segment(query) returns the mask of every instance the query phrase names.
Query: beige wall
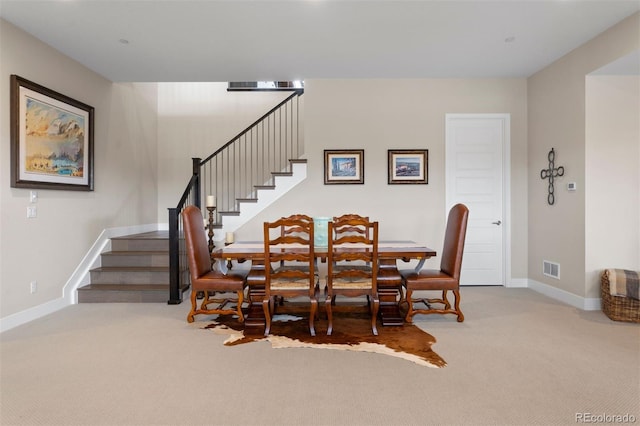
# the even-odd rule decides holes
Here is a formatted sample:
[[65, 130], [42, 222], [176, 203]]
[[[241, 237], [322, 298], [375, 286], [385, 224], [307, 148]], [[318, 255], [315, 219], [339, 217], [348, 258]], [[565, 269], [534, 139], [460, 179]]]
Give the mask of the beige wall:
[[[586, 181], [585, 158], [585, 122], [586, 75], [598, 68], [639, 48], [638, 29], [640, 25], [640, 13], [628, 18], [529, 78], [528, 83], [528, 148], [529, 170], [529, 278], [581, 297], [598, 297], [586, 279], [585, 250], [585, 189]], [[565, 176], [556, 181], [556, 202], [554, 206], [547, 205], [547, 182], [540, 179], [540, 171], [548, 167], [547, 155], [552, 146], [556, 152], [556, 166], [565, 166]], [[558, 262], [561, 266], [561, 280], [546, 278], [542, 273], [542, 260]], [[576, 182], [578, 190], [572, 194], [566, 191], [566, 182]]]
[[597, 297], [600, 282], [599, 275], [604, 268], [640, 269], [640, 76], [589, 76], [587, 80], [586, 115], [586, 168], [585, 257], [587, 294]]
[[[0, 20], [0, 132], [0, 316], [4, 317], [62, 297], [63, 287], [104, 228], [156, 223], [157, 137], [156, 112], [156, 86], [152, 84], [114, 84], [89, 70], [5, 21]], [[9, 82], [12, 73], [95, 107], [95, 192], [47, 190], [38, 189], [37, 219], [26, 219], [26, 210], [29, 203], [29, 189], [10, 188]], [[30, 295], [29, 287], [32, 280], [38, 281], [38, 292]]]
[[[526, 98], [526, 79], [457, 80], [453, 79], [386, 80], [305, 80], [305, 146], [308, 162], [308, 178], [237, 232], [239, 239], [255, 238], [261, 231], [261, 222], [296, 212], [306, 213], [315, 216], [330, 216], [350, 212], [368, 215], [381, 223], [381, 239], [413, 239], [441, 251], [445, 221], [445, 113], [511, 113], [512, 217], [512, 277], [527, 278], [527, 233]], [[324, 149], [365, 149], [365, 185], [323, 185]], [[428, 185], [387, 185], [387, 153], [387, 149], [429, 149]], [[430, 262], [438, 265], [439, 257]]]

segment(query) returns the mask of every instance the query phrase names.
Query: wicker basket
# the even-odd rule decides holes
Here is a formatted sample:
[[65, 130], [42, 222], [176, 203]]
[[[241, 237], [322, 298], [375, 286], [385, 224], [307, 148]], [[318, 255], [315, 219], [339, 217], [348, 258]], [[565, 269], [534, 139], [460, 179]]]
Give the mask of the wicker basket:
[[602, 274], [601, 281], [601, 287], [602, 309], [605, 314], [611, 319], [616, 321], [620, 321], [640, 323], [640, 301], [628, 297], [614, 296], [610, 295], [610, 290], [609, 277], [606, 269]]

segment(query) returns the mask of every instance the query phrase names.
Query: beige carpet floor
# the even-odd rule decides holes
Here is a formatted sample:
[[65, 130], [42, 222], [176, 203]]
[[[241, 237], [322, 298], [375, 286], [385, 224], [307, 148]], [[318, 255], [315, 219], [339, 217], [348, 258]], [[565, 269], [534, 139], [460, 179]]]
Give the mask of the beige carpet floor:
[[432, 348], [448, 362], [445, 368], [426, 368], [398, 358], [377, 354], [304, 348], [272, 349], [268, 341], [230, 347], [221, 344], [226, 337], [202, 328], [209, 322], [200, 316], [194, 324], [187, 324], [188, 302], [173, 307], [165, 304], [77, 304], [38, 320], [0, 334], [0, 425], [495, 425], [580, 425], [580, 418], [615, 420], [614, 416], [633, 416], [640, 423], [640, 325], [611, 321], [599, 311], [585, 312], [562, 304], [527, 289], [507, 289], [495, 287], [462, 288], [463, 323], [456, 323], [454, 316], [417, 316], [415, 323], [437, 339]]

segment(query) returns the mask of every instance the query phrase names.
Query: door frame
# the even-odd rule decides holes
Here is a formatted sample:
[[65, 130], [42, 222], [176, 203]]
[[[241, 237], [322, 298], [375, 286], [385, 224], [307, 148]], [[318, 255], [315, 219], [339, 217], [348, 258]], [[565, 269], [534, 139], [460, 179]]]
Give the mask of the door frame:
[[451, 144], [450, 135], [448, 131], [450, 120], [459, 119], [499, 119], [503, 120], [502, 172], [502, 224], [503, 228], [502, 239], [502, 255], [503, 259], [502, 266], [502, 279], [504, 287], [512, 287], [511, 268], [511, 191], [510, 178], [511, 174], [510, 149], [511, 142], [510, 133], [510, 113], [445, 113], [445, 218], [452, 203], [451, 188], [450, 183], [452, 180], [450, 176], [451, 170], [449, 162], [452, 157], [449, 153], [451, 149]]

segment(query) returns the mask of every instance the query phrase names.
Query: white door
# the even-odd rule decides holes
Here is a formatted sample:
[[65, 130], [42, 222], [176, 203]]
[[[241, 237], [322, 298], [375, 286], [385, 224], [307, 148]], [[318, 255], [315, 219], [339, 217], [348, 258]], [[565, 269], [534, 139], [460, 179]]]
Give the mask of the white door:
[[469, 217], [461, 276], [461, 285], [505, 285], [506, 245], [505, 232], [508, 228], [507, 204], [505, 200], [506, 188], [508, 184], [507, 174], [509, 169], [508, 155], [510, 119], [509, 114], [446, 114], [446, 203], [447, 211], [457, 203], [464, 203], [469, 209]]

